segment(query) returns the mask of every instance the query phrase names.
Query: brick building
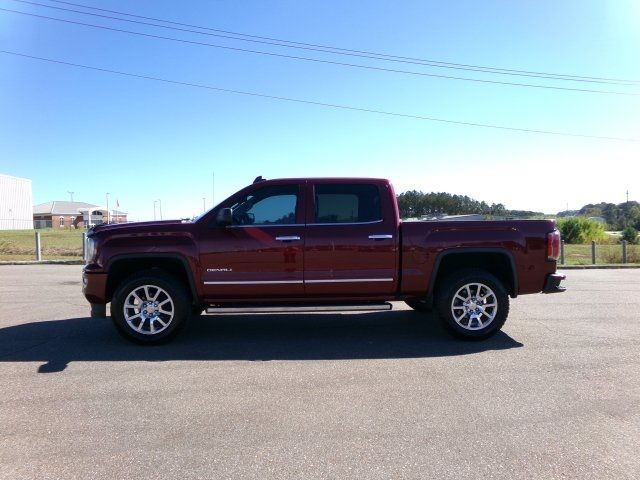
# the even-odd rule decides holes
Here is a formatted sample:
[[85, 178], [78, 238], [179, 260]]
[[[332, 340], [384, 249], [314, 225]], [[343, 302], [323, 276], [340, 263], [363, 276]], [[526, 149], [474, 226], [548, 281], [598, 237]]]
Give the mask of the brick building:
[[[102, 224], [107, 222], [107, 208], [83, 202], [57, 201], [53, 201], [37, 205], [33, 207], [33, 214], [34, 228], [84, 228], [90, 225]], [[116, 210], [110, 210], [109, 221], [112, 223], [127, 223], [127, 213]]]

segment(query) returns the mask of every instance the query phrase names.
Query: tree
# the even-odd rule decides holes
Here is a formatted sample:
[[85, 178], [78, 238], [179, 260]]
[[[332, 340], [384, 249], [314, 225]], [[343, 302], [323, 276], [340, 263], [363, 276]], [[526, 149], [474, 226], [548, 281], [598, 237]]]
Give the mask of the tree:
[[557, 224], [562, 236], [566, 243], [571, 244], [581, 244], [588, 243], [592, 241], [599, 241], [603, 240], [607, 237], [605, 230], [604, 225], [596, 221], [583, 217], [570, 217], [558, 220]]
[[621, 240], [626, 241], [631, 244], [636, 244], [638, 241], [638, 230], [637, 230], [633, 227], [629, 226], [623, 230], [621, 237]]

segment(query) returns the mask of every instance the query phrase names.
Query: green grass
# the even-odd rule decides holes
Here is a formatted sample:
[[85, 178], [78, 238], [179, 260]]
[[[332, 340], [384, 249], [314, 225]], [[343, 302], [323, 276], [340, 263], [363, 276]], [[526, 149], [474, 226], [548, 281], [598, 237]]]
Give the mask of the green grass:
[[[42, 229], [38, 230], [41, 235], [41, 251], [43, 260], [78, 259], [82, 259], [82, 234], [84, 230], [48, 229]], [[35, 230], [14, 230], [12, 231], [0, 231], [0, 260], [35, 260]]]

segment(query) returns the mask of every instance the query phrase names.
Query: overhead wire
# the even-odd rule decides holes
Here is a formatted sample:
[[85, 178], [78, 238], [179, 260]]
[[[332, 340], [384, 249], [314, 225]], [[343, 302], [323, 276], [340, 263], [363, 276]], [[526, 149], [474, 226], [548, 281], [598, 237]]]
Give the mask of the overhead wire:
[[640, 93], [567, 87], [510, 82], [485, 79], [471, 78], [394, 69], [367, 65], [357, 64], [321, 59], [254, 50], [183, 39], [152, 34], [99, 25], [19, 11], [10, 9], [0, 8], [2, 11], [71, 24], [151, 38], [171, 41], [188, 44], [211, 47], [231, 51], [241, 52], [318, 63], [350, 67], [355, 68], [411, 75], [480, 83], [533, 88], [566, 91], [624, 96], [639, 96]]
[[537, 129], [531, 129], [482, 123], [453, 120], [421, 115], [408, 114], [374, 109], [295, 98], [225, 88], [146, 75], [132, 73], [75, 63], [10, 51], [0, 50], [0, 53], [57, 64], [117, 75], [197, 88], [227, 93], [309, 105], [388, 116], [441, 123], [527, 133], [541, 134], [557, 136], [572, 137], [630, 142], [640, 142], [640, 139], [597, 135], [593, 135]]
[[[595, 81], [599, 83], [607, 83], [627, 85], [640, 84], [640, 80], [625, 79], [578, 75], [515, 69], [440, 61], [437, 60], [395, 55], [376, 52], [288, 40], [271, 37], [255, 35], [178, 22], [170, 20], [139, 15], [60, 0], [45, 0], [53, 3], [62, 4], [98, 11], [170, 24], [236, 36], [231, 38], [237, 40], [246, 41], [250, 39], [265, 40], [272, 42], [281, 42], [276, 45], [294, 48], [312, 47], [328, 53], [346, 54], [351, 53], [367, 55], [365, 57], [391, 61], [397, 61], [441, 68], [467, 69], [471, 71], [509, 75], [530, 76], [558, 80], [581, 81]], [[11, 0], [19, 2], [61, 9], [62, 8], [23, 0]], [[87, 14], [91, 13], [65, 9], [73, 12]]]

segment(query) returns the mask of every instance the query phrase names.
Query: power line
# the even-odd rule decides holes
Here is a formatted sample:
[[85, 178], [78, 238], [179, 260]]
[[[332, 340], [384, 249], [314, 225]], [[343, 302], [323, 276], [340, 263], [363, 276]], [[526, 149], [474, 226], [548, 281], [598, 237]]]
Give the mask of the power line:
[[413, 59], [406, 57], [399, 57], [376, 53], [362, 52], [352, 50], [308, 44], [272, 39], [265, 37], [239, 38], [246, 35], [242, 34], [195, 26], [119, 12], [67, 2], [58, 2], [111, 13], [184, 26], [213, 31], [221, 33], [212, 33], [199, 31], [188, 28], [179, 28], [171, 26], [126, 19], [112, 16], [87, 12], [25, 0], [11, 0], [16, 2], [58, 10], [142, 25], [221, 38], [304, 50], [384, 61], [409, 64], [432, 67], [444, 68], [492, 74], [538, 78], [551, 80], [581, 82], [630, 86], [640, 85], [640, 81], [574, 76], [549, 73], [520, 71], [459, 64], [449, 64], [445, 65], [431, 60]]
[[426, 116], [400, 113], [359, 107], [286, 97], [230, 89], [163, 78], [108, 69], [35, 56], [11, 51], [0, 50], [1, 53], [47, 62], [130, 77], [204, 89], [222, 92], [289, 102], [345, 110], [362, 112], [388, 116], [460, 125], [530, 133], [583, 138], [632, 142], [640, 142], [640, 139], [581, 134], [546, 130], [530, 129], [472, 122], [459, 121]]
[[[218, 29], [151, 17], [143, 16], [59, 0], [47, 0], [51, 2], [74, 6], [92, 10], [99, 11], [170, 24], [238, 36], [247, 37], [247, 39], [236, 38], [238, 40], [257, 39], [285, 43], [291, 45], [281, 45], [296, 48], [295, 45], [302, 47], [311, 47], [333, 51], [327, 53], [336, 53], [345, 52], [369, 55], [376, 57], [384, 57], [388, 60], [394, 61], [391, 59], [411, 61], [410, 63], [417, 63], [435, 67], [448, 68], [456, 68], [460, 67], [499, 74], [513, 74], [525, 76], [537, 76], [550, 79], [584, 81], [599, 80], [605, 83], [640, 84], [640, 80], [635, 80], [565, 74], [513, 69], [449, 62], [395, 55], [316, 44], [281, 39], [270, 37], [254, 35]], [[13, 0], [32, 4], [23, 0]]]
[[358, 68], [363, 69], [437, 78], [475, 82], [481, 83], [556, 90], [627, 96], [639, 96], [639, 93], [599, 90], [531, 84], [482, 79], [470, 78], [394, 69], [318, 59], [313, 58], [260, 51], [220, 45], [152, 34], [139, 32], [69, 20], [24, 12], [8, 9], [0, 8], [0, 11], [4, 11], [29, 16], [78, 25], [146, 37], [202, 46], [212, 47], [232, 51], [250, 53], [282, 58]]

